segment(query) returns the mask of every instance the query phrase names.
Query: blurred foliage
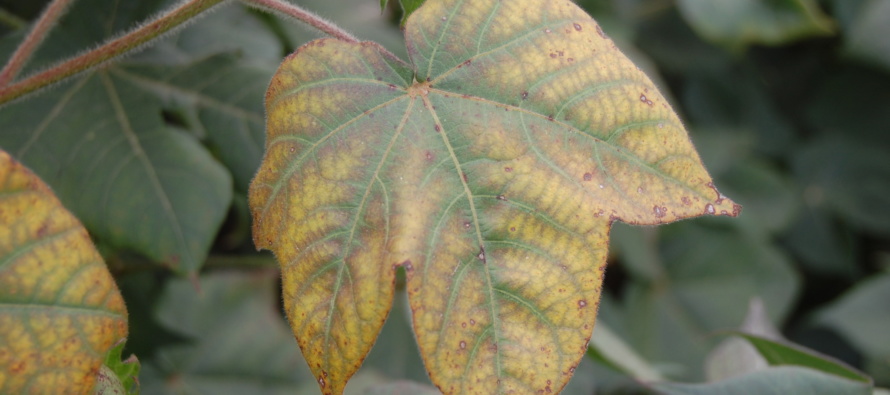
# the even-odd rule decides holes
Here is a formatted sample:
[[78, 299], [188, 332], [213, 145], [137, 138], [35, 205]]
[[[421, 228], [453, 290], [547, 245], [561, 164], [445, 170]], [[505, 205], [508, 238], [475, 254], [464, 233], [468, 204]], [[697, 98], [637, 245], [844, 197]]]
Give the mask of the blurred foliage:
[[[763, 319], [776, 326], [786, 340], [832, 356], [872, 376], [877, 386], [890, 386], [890, 309], [890, 129], [890, 0], [753, 0], [749, 1], [579, 0], [621, 48], [657, 82], [686, 122], [704, 162], [723, 191], [745, 207], [739, 219], [701, 219], [655, 228], [614, 225], [611, 257], [599, 319], [623, 349], [594, 344], [595, 352], [580, 365], [564, 393], [621, 392], [709, 393], [724, 388], [761, 388], [788, 393], [797, 387], [769, 387], [780, 378], [833, 391], [862, 391], [862, 385], [799, 366], [772, 367], [696, 387], [670, 383], [648, 388], [632, 378], [642, 370], [673, 381], [705, 382], [708, 356], [723, 339], [714, 333], [741, 327], [752, 299], [764, 301]], [[97, 72], [108, 75], [70, 81], [0, 110], [0, 146], [40, 174], [90, 230], [115, 275], [130, 312], [131, 332], [124, 355], [135, 353], [143, 366], [139, 380], [143, 393], [254, 392], [314, 393], [317, 389], [281, 316], [274, 265], [267, 255], [253, 252], [244, 197], [246, 184], [259, 164], [263, 92], [281, 57], [317, 34], [288, 22], [229, 3], [152, 47]], [[139, 102], [125, 112], [156, 130], [152, 136], [137, 135], [136, 142], [166, 141], [152, 155], [175, 207], [228, 214], [221, 226], [209, 224], [188, 248], [202, 257], [185, 269], [192, 281], [170, 274], [148, 243], [121, 242], [120, 234], [138, 231], [143, 221], [163, 221], [151, 210], [112, 227], [107, 217], [116, 215], [100, 201], [116, 194], [136, 197], [140, 172], [126, 173], [125, 181], [107, 180], [103, 194], [84, 194], [84, 184], [66, 177], [80, 170], [58, 167], [55, 159], [74, 154], [89, 133], [115, 135], [107, 124], [79, 116], [107, 104], [83, 96], [55, 128], [44, 120], [77, 84], [105, 86], [110, 82]], [[174, 2], [166, 1], [81, 0], [66, 16], [24, 72], [33, 71], [115, 34]], [[378, 342], [346, 393], [397, 393], [430, 391], [408, 324], [409, 312], [403, 300], [396, 304]], [[402, 16], [398, 1], [390, 1], [382, 14], [376, 0], [304, 1], [300, 3], [366, 39], [375, 40], [402, 57], [398, 26]], [[34, 19], [40, 1], [4, 0], [0, 52], [6, 58], [24, 34], [14, 21]], [[631, 355], [645, 367], [629, 368], [610, 363], [609, 355]], [[219, 192], [188, 193], [194, 174]], [[192, 152], [185, 163], [164, 159], [171, 149]], [[101, 149], [80, 152], [93, 171]], [[41, 146], [38, 131], [45, 130], [62, 140]], [[17, 157], [22, 146], [35, 146], [34, 156]]]

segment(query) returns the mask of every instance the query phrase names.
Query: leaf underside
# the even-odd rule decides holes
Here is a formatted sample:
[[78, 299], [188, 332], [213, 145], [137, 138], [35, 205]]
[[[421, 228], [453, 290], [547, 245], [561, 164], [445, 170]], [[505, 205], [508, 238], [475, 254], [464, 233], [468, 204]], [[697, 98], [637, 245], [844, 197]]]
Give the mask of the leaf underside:
[[79, 221], [64, 208], [46, 184], [0, 149], [0, 393], [91, 393], [106, 351], [127, 334], [126, 311], [123, 300], [99, 253], [95, 250], [88, 234]]
[[385, 56], [376, 44], [322, 39], [307, 44], [285, 60], [271, 82], [266, 98], [267, 126], [266, 154], [250, 191], [256, 246], [273, 250], [282, 268], [285, 309], [293, 330], [323, 393], [340, 393], [370, 349], [391, 307], [396, 268], [404, 267], [416, 338], [432, 381], [445, 393], [557, 392], [567, 383], [585, 350], [594, 325], [604, 271], [609, 228], [616, 219], [633, 224], [658, 224], [705, 214], [737, 215], [741, 208], [716, 192], [680, 121], [649, 79], [626, 59], [592, 19], [570, 1], [428, 1], [406, 22], [405, 33], [410, 65]]

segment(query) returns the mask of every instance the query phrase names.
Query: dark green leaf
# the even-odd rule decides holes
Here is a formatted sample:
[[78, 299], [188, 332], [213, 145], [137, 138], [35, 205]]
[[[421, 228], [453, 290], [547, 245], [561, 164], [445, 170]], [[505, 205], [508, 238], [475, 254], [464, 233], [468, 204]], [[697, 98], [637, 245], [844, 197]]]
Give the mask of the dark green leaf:
[[804, 367], [820, 371], [825, 373], [871, 385], [871, 378], [857, 371], [843, 363], [826, 356], [793, 344], [772, 340], [759, 336], [738, 332], [733, 333], [749, 341], [766, 360], [770, 366], [777, 366], [788, 365]]
[[275, 289], [277, 276], [267, 275], [247, 276], [232, 272], [202, 276], [196, 284], [181, 278], [172, 279], [162, 294], [156, 309], [159, 321], [168, 328], [193, 339], [190, 344], [170, 345], [161, 348], [155, 358], [144, 361], [142, 381], [143, 393], [218, 394], [290, 394], [316, 386], [299, 354], [297, 345], [278, 312]]
[[403, 10], [403, 16], [401, 21], [401, 25], [404, 25], [410, 15], [419, 8], [423, 4], [425, 0], [398, 0]]
[[688, 22], [704, 37], [712, 41], [734, 48], [742, 48], [750, 44], [761, 44], [776, 45], [786, 43], [803, 37], [828, 35], [833, 33], [833, 25], [829, 18], [823, 14], [815, 0], [753, 0], [749, 1], [727, 0], [679, 0], [678, 5], [681, 12]]
[[890, 359], [890, 338], [888, 331], [890, 324], [890, 274], [882, 274], [860, 283], [853, 289], [819, 313], [817, 321], [838, 331], [843, 335], [864, 354], [881, 359]]
[[794, 394], [827, 395], [845, 394], [850, 395], [871, 395], [871, 387], [858, 381], [849, 380], [807, 368], [788, 366], [770, 368], [714, 383], [704, 384], [661, 383], [653, 386], [659, 392], [669, 395], [783, 395]]
[[884, 209], [890, 205], [890, 161], [888, 161], [886, 148], [841, 137], [828, 136], [814, 141], [797, 152], [792, 163], [794, 172], [803, 187], [804, 198], [811, 207], [829, 207], [850, 224], [859, 228], [879, 234], [890, 232], [890, 210]]
[[890, 17], [890, 1], [875, 0], [866, 2], [858, 11], [849, 28], [845, 43], [848, 51], [853, 55], [864, 60], [883, 66], [886, 70], [890, 70], [890, 42], [886, 38], [890, 33], [890, 25], [888, 21]]
[[37, 173], [52, 186], [64, 204], [78, 216], [92, 233], [118, 247], [133, 249], [180, 272], [195, 272], [201, 264], [231, 201], [231, 177], [193, 137], [172, 130], [163, 123], [160, 102], [110, 68], [89, 74], [74, 83], [32, 99], [18, 102], [0, 109], [0, 126], [6, 133], [0, 135], [0, 144]]
[[745, 316], [750, 298], [759, 297], [764, 300], [770, 320], [780, 323], [786, 315], [797, 292], [799, 280], [784, 254], [771, 244], [720, 221], [702, 220], [693, 223], [681, 223], [669, 226], [661, 233], [658, 242], [664, 275], [651, 282], [631, 282], [626, 291], [624, 308], [626, 312], [627, 339], [650, 361], [673, 361], [689, 370], [664, 372], [670, 377], [697, 379], [703, 378], [701, 371], [692, 367], [701, 366], [705, 356], [716, 340], [709, 335], [715, 331], [738, 327]]

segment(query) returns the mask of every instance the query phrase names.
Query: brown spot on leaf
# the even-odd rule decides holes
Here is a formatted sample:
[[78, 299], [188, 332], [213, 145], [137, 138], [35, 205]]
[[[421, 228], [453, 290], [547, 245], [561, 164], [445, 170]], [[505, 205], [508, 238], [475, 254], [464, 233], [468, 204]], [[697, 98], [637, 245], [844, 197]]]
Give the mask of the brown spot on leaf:
[[591, 173], [587, 172], [585, 174], [584, 172], [583, 179], [585, 181], [592, 181], [593, 177], [593, 176]]
[[713, 205], [709, 203], [705, 205], [705, 213], [708, 214], [712, 215], [715, 214], [715, 209]]
[[596, 27], [597, 34], [602, 38], [605, 39], [608, 38], [602, 29], [598, 24]]
[[496, 198], [498, 200], [505, 201], [508, 199], [504, 196], [506, 195], [497, 195]]
[[512, 172], [513, 169], [510, 167], [504, 167], [504, 171], [508, 173], [511, 172]]
[[529, 93], [527, 91], [523, 91], [521, 94], [521, 97], [523, 100], [527, 98]]
[[460, 341], [459, 345], [460, 349], [466, 349], [466, 342], [464, 341]]
[[577, 302], [579, 308], [583, 308], [587, 306], [587, 301], [582, 299]]
[[666, 215], [667, 209], [667, 208], [663, 206], [660, 207], [656, 205], [653, 207], [653, 211], [656, 218], [662, 218]]
[[440, 132], [441, 131], [441, 127], [437, 124], [435, 126], [434, 124], [434, 129], [436, 132]]
[[685, 205], [688, 206], [692, 204], [691, 199], [688, 197], [685, 196], [681, 198], [681, 202]]
[[582, 31], [582, 28], [580, 24], [576, 23], [574, 23], [573, 26], [574, 27], [576, 31]]

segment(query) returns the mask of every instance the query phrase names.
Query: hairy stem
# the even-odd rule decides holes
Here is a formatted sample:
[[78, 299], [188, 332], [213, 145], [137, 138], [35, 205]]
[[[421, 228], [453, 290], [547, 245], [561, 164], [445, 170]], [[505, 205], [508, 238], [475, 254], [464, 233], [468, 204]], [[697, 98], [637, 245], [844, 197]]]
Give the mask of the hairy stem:
[[95, 49], [60, 63], [46, 70], [30, 76], [15, 84], [0, 88], [0, 104], [8, 102], [24, 95], [108, 61], [149, 41], [183, 24], [204, 11], [226, 0], [190, 0], [145, 25], [141, 26], [126, 34], [110, 41]]
[[[335, 24], [320, 17], [311, 12], [290, 3], [285, 0], [242, 0], [246, 5], [269, 11], [275, 12], [303, 22], [311, 26], [328, 35], [346, 42], [356, 43], [360, 41], [354, 36], [337, 26]], [[394, 60], [401, 61], [398, 57], [381, 46], [378, 50], [383, 54]]]
[[302, 8], [282, 0], [242, 0], [245, 4], [262, 9], [279, 13], [306, 23], [326, 34], [344, 41], [351, 42], [359, 42], [359, 40], [344, 30], [332, 23]]
[[9, 59], [0, 73], [0, 88], [8, 85], [17, 75], [27, 62], [54, 25], [73, 1], [74, 0], [53, 0], [45, 9], [29, 33]]

